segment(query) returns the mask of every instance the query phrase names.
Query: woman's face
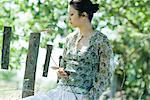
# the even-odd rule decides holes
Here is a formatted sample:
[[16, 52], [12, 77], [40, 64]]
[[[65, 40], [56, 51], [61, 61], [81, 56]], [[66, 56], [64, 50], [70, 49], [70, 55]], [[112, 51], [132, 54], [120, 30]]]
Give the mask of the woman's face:
[[73, 27], [80, 27], [82, 22], [82, 16], [81, 18], [78, 14], [78, 11], [71, 6], [69, 6], [68, 11], [69, 9], [68, 13], [69, 11], [69, 21]]

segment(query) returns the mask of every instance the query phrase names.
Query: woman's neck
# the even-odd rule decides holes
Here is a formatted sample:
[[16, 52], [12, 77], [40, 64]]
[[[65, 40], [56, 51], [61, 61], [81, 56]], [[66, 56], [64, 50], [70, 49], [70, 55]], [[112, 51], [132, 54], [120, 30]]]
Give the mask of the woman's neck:
[[84, 37], [88, 37], [91, 36], [94, 31], [91, 23], [86, 23], [88, 24], [85, 24], [81, 27], [79, 27], [80, 34]]

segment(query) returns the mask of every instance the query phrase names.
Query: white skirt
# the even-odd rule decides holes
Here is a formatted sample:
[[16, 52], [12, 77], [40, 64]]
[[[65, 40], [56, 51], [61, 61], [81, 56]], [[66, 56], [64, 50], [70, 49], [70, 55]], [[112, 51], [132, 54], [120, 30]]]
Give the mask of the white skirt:
[[[54, 89], [50, 90], [47, 94], [41, 94], [33, 96], [29, 96], [29, 97], [22, 99], [24, 100], [85, 100], [85, 95], [81, 94], [75, 94], [71, 92], [65, 91], [66, 90], [59, 88]], [[77, 96], [77, 99], [76, 98]]]

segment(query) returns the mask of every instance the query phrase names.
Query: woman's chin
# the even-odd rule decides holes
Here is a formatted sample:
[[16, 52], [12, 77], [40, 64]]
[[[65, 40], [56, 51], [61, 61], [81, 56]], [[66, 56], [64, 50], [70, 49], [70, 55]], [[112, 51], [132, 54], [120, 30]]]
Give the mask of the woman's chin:
[[74, 24], [70, 23], [70, 26], [75, 27], [76, 27]]

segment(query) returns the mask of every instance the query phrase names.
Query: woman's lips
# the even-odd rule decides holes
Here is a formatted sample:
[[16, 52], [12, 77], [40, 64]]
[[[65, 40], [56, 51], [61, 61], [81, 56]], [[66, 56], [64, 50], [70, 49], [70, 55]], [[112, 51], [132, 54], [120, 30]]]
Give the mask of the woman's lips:
[[73, 24], [71, 23], [73, 22], [69, 21], [70, 24]]

